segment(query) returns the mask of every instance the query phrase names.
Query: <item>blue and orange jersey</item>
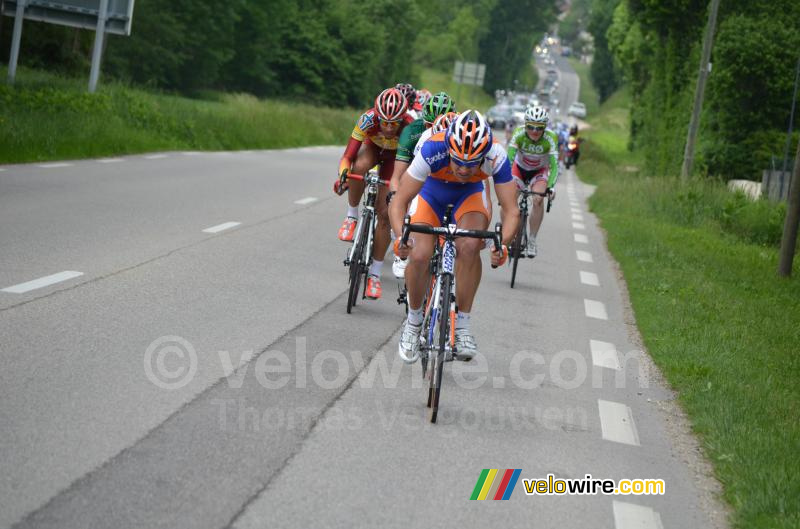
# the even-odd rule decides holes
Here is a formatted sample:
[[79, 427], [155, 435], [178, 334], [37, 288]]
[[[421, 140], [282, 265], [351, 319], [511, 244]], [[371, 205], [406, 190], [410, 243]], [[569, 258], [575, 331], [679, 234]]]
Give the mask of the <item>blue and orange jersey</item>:
[[479, 182], [492, 177], [496, 185], [512, 181], [511, 169], [505, 149], [498, 143], [494, 142], [476, 174], [466, 180], [458, 178], [450, 168], [450, 158], [448, 148], [445, 139], [445, 131], [433, 135], [425, 141], [407, 171], [415, 179], [423, 182], [429, 177], [447, 182], [463, 184]]

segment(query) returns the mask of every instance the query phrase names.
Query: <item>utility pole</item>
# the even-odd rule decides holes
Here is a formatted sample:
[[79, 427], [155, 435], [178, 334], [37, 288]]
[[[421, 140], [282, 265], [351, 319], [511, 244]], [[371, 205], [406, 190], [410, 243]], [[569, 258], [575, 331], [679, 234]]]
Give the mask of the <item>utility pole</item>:
[[782, 169], [780, 177], [780, 196], [783, 196], [784, 177], [787, 171], [788, 157], [790, 147], [793, 125], [798, 86], [798, 82], [800, 79], [800, 57], [798, 57], [796, 72], [790, 116], [784, 153], [783, 160]]
[[788, 278], [791, 274], [793, 260], [798, 232], [798, 223], [800, 220], [800, 140], [799, 142], [795, 160], [793, 173], [790, 182], [790, 188], [787, 209], [780, 252], [780, 259], [778, 269], [778, 275]]
[[690, 122], [681, 173], [682, 180], [687, 179], [692, 171], [694, 160], [694, 152], [697, 133], [699, 125], [704, 95], [704, 91], [709, 68], [710, 55], [712, 47], [718, 9], [720, 0], [711, 0], [711, 4], [709, 16], [704, 37], [702, 54], [695, 94], [693, 110]]

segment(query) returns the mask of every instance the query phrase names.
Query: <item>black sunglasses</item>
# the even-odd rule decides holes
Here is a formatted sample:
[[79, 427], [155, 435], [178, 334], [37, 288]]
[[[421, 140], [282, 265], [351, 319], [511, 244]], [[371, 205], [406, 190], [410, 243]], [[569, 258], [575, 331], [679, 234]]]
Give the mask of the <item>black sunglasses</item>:
[[545, 130], [545, 126], [536, 126], [526, 125], [526, 130], [535, 131], [541, 131]]

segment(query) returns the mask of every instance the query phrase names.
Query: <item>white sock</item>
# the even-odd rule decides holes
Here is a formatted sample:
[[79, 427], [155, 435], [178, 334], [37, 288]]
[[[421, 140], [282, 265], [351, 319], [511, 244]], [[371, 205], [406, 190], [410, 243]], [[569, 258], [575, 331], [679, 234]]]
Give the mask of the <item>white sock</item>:
[[423, 318], [423, 310], [421, 306], [420, 308], [416, 310], [409, 308], [408, 315], [408, 324], [417, 326], [422, 324]]
[[457, 314], [456, 325], [456, 329], [468, 329], [469, 327], [470, 313], [459, 311]]
[[358, 218], [359, 214], [359, 210], [358, 206], [353, 207], [348, 205], [347, 216], [350, 217], [354, 218]]
[[383, 264], [383, 261], [374, 260], [369, 270], [368, 274], [380, 278]]

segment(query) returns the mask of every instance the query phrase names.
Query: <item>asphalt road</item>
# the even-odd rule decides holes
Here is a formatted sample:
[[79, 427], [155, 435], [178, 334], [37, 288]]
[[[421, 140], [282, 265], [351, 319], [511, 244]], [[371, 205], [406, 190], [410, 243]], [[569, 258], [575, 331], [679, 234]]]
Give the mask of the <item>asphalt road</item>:
[[[632, 318], [596, 221], [584, 202], [592, 190], [579, 183], [571, 171], [561, 177], [556, 203], [541, 228], [539, 257], [521, 262], [516, 289], [509, 289], [510, 268], [491, 269], [487, 263], [471, 320], [481, 354], [472, 364], [447, 364], [439, 425], [425, 422], [425, 393], [418, 368], [401, 365], [395, 354], [403, 313], [395, 302], [396, 282], [387, 263], [383, 276], [384, 299], [359, 304], [352, 315], [345, 314], [346, 271], [341, 263], [347, 246], [335, 238], [346, 204], [330, 190], [341, 147], [320, 148], [242, 153], [180, 153], [0, 167], [0, 426], [0, 527], [190, 527], [466, 527], [507, 524], [542, 527], [707, 527], [719, 525], [719, 515], [693, 441], [662, 382], [637, 344]], [[665, 496], [527, 496], [521, 479], [546, 478], [549, 473], [557, 478], [663, 478]], [[521, 477], [508, 503], [467, 501], [484, 468], [521, 469]], [[48, 287], [30, 281], [70, 271]]]

